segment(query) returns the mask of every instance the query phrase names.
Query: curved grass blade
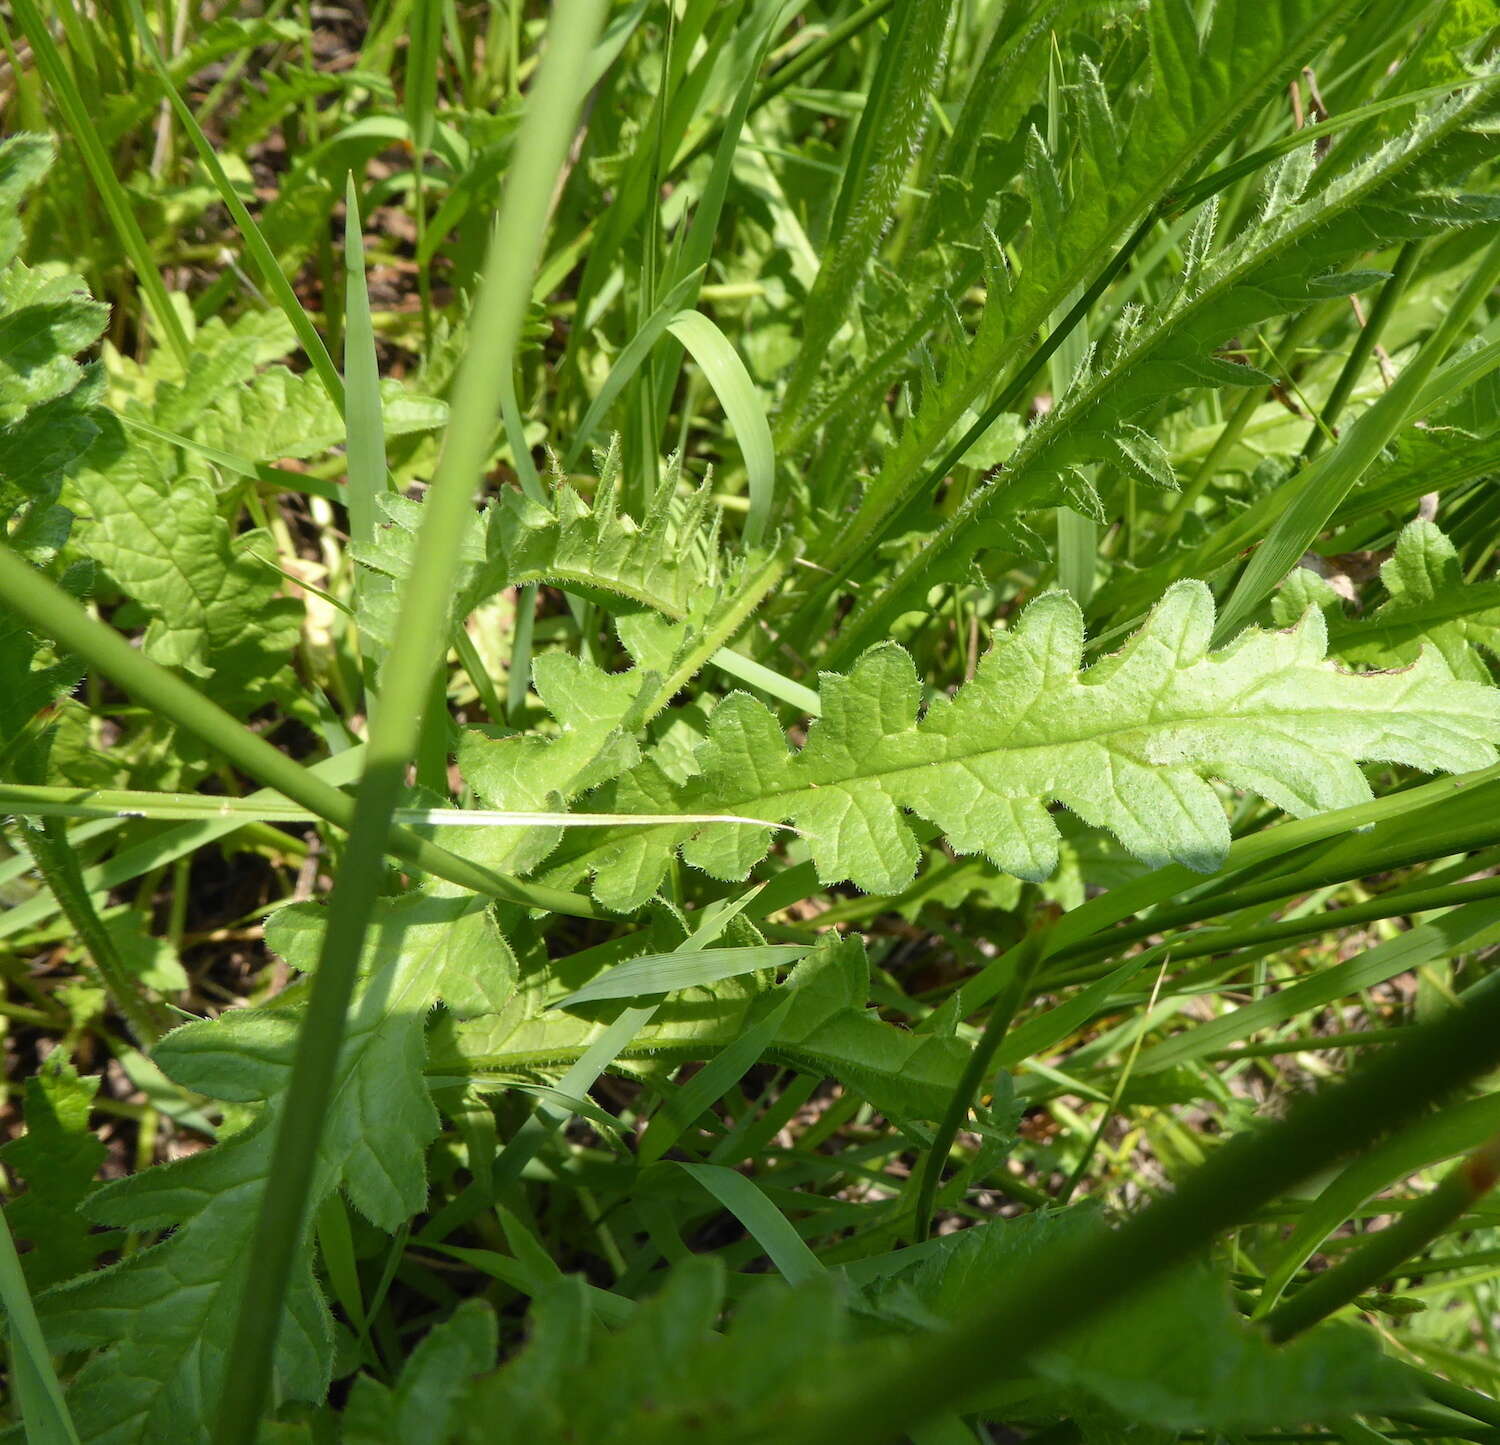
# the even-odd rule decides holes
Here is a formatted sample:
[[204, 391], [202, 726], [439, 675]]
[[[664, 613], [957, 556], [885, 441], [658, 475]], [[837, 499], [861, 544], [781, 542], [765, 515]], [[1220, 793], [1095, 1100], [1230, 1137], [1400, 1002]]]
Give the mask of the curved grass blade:
[[750, 1178], [724, 1166], [679, 1161], [677, 1166], [687, 1173], [726, 1209], [738, 1218], [789, 1284], [796, 1286], [818, 1277], [825, 1272], [824, 1267], [794, 1228]]
[[766, 533], [775, 501], [775, 456], [771, 433], [754, 385], [741, 358], [718, 327], [698, 311], [682, 311], [670, 319], [666, 328], [689, 351], [711, 386], [733, 428], [746, 464], [750, 507], [745, 528], [745, 541], [751, 546], [759, 545]]
[[696, 294], [703, 272], [699, 266], [675, 285], [620, 352], [600, 391], [588, 408], [564, 457], [563, 467], [566, 472], [575, 468], [610, 407], [647, 358], [651, 349], [690, 298]]
[[609, 969], [549, 1007], [563, 1008], [604, 999], [633, 998], [697, 987], [764, 969], [789, 966], [811, 950], [812, 945], [769, 945], [728, 948], [712, 948], [641, 956]]

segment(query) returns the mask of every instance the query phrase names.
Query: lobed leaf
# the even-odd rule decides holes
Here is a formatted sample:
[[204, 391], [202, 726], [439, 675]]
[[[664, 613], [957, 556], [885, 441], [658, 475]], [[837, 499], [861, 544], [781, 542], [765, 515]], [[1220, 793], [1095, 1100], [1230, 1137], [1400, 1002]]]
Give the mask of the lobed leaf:
[[[1178, 862], [1205, 872], [1217, 867], [1229, 845], [1229, 828], [1215, 779], [1259, 795], [1295, 816], [1357, 804], [1372, 796], [1357, 763], [1381, 760], [1429, 770], [1464, 771], [1492, 763], [1500, 736], [1500, 695], [1454, 677], [1438, 652], [1426, 651], [1404, 671], [1355, 675], [1326, 660], [1326, 626], [1315, 610], [1285, 632], [1249, 631], [1218, 653], [1208, 651], [1215, 609], [1206, 585], [1176, 583], [1123, 651], [1082, 671], [1082, 613], [1068, 594], [1050, 593], [1028, 607], [1013, 632], [998, 631], [974, 679], [918, 716], [921, 686], [906, 652], [891, 642], [867, 651], [847, 675], [823, 674], [821, 715], [795, 753], [765, 705], [741, 693], [715, 709], [696, 759], [698, 775], [679, 788], [649, 759], [603, 791], [602, 811], [716, 810], [791, 822], [805, 833], [821, 882], [850, 881], [868, 893], [898, 894], [914, 876], [919, 848], [902, 814], [908, 810], [936, 824], [960, 853], [981, 853], [1005, 872], [1040, 881], [1058, 866], [1058, 832], [1048, 806], [1060, 802], [1092, 827], [1106, 828], [1149, 867]], [[716, 878], [741, 880], [768, 850], [769, 832], [740, 825], [641, 829], [580, 846], [552, 870], [560, 876], [592, 871], [598, 898], [613, 908], [634, 909], [660, 885], [672, 849]]]
[[[203, 1153], [114, 1182], [91, 1195], [88, 1214], [101, 1222], [135, 1230], [172, 1228], [170, 1236], [99, 1272], [53, 1290], [38, 1305], [52, 1348], [97, 1351], [75, 1378], [68, 1399], [83, 1442], [197, 1445], [228, 1368], [231, 1330], [246, 1271], [255, 1265], [249, 1249], [261, 1194], [275, 1162], [276, 1124], [287, 1084], [300, 1009], [283, 1001], [270, 1008], [241, 1010], [178, 1029], [159, 1044], [154, 1061], [178, 1083], [215, 1098], [261, 1106], [253, 1123]], [[338, 1068], [333, 1107], [325, 1122], [310, 1211], [337, 1187], [380, 1228], [394, 1230], [426, 1202], [425, 1149], [439, 1127], [422, 1079], [425, 1017], [439, 997], [450, 996], [459, 1009], [497, 1007], [510, 987], [515, 961], [478, 900], [414, 894], [386, 903], [367, 941]], [[299, 1258], [277, 1348], [278, 1377], [284, 1399], [321, 1400], [332, 1368], [331, 1322], [312, 1276], [309, 1240]], [[317, 955], [323, 910], [296, 904], [273, 918], [269, 939], [297, 967], [308, 968]], [[128, 1314], [132, 1328], [122, 1333], [117, 1322]]]

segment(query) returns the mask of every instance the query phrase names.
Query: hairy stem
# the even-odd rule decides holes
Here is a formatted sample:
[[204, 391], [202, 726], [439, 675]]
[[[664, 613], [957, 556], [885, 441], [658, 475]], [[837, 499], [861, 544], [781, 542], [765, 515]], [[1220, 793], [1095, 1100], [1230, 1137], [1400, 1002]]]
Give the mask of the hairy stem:
[[162, 1025], [121, 957], [86, 888], [75, 852], [68, 842], [64, 820], [47, 817], [40, 826], [23, 818], [18, 823], [35, 865], [83, 945], [111, 1001], [141, 1048], [148, 1053], [162, 1034]]

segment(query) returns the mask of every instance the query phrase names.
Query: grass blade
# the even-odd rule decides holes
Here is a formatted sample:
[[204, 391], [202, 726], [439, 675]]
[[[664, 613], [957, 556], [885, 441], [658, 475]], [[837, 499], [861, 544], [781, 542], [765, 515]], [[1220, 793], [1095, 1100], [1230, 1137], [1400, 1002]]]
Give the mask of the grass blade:
[[737, 1217], [789, 1284], [795, 1286], [819, 1277], [825, 1272], [824, 1267], [794, 1228], [750, 1178], [724, 1166], [679, 1161], [679, 1166], [693, 1178], [726, 1209]]
[[611, 406], [648, 357], [651, 348], [677, 317], [682, 307], [697, 291], [702, 278], [702, 268], [697, 268], [673, 286], [661, 303], [646, 319], [618, 355], [603, 385], [587, 410], [564, 457], [564, 471], [574, 469]]
[[1482, 305], [1500, 277], [1500, 240], [1498, 236], [1481, 258], [1447, 313], [1389, 390], [1351, 424], [1335, 449], [1312, 463], [1292, 485], [1281, 514], [1251, 558], [1222, 609], [1214, 636], [1214, 646], [1221, 646], [1249, 621], [1259, 604], [1290, 571], [1326, 525], [1336, 508], [1399, 429], [1406, 423], [1426, 383], [1456, 343], [1471, 314]]
[[[267, 242], [226, 174], [213, 145], [204, 134], [191, 110], [178, 92], [138, 0], [129, 0], [140, 43], [164, 90], [165, 96], [184, 128], [220, 196], [231, 215], [264, 286], [277, 301], [294, 330], [308, 360], [340, 410], [344, 407], [344, 386], [324, 342], [306, 312]], [[21, 0], [29, 6], [33, 0]]]
[[375, 343], [365, 271], [365, 255], [357, 192], [352, 175], [346, 181], [345, 259], [346, 263], [346, 317], [344, 341], [347, 453], [347, 497], [351, 542], [368, 545], [375, 533], [377, 498], [388, 487], [383, 418]]
[[750, 546], [759, 545], [765, 536], [775, 503], [775, 458], [771, 432], [754, 385], [741, 358], [716, 325], [697, 311], [678, 312], [667, 324], [667, 329], [686, 347], [708, 380], [733, 428], [746, 463], [750, 507], [745, 528], [745, 539]]
[[701, 986], [767, 968], [784, 968], [809, 952], [811, 945], [771, 945], [712, 949], [646, 955], [615, 966], [550, 1006], [561, 1008], [604, 999], [632, 998]]
[[80, 1445], [78, 1438], [49, 1354], [4, 1211], [0, 1209], [0, 1302], [8, 1323], [8, 1348], [11, 1384], [26, 1439], [34, 1445]]

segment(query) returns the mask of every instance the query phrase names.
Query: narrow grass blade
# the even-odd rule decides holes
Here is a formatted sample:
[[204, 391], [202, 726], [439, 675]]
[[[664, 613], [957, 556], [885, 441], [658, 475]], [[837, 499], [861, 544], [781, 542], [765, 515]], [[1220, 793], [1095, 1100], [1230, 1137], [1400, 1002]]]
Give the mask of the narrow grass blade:
[[264, 286], [276, 300], [289, 321], [311, 365], [341, 411], [344, 405], [343, 383], [327, 349], [267, 242], [226, 174], [215, 149], [177, 89], [138, 0], [129, 0], [138, 38], [149, 63], [156, 72], [167, 100], [184, 128], [212, 182], [231, 215]]
[[352, 175], [346, 181], [345, 261], [346, 265], [346, 315], [344, 341], [345, 416], [347, 440], [347, 497], [351, 542], [367, 545], [373, 538], [377, 519], [377, 497], [388, 487], [383, 418], [375, 343], [366, 279], [364, 247], [357, 192]]
[[571, 471], [576, 467], [587, 446], [620, 393], [644, 363], [657, 340], [664, 334], [685, 303], [696, 294], [702, 278], [700, 267], [691, 272], [675, 285], [620, 352], [603, 385], [586, 412], [564, 457], [564, 471]]
[[997, 1051], [996, 1062], [1000, 1068], [1015, 1068], [1025, 1060], [1054, 1046], [1086, 1023], [1119, 991], [1140, 972], [1149, 959], [1143, 954], [1128, 960], [1104, 978], [1082, 990], [1065, 1002], [1031, 1018], [1011, 1032]]
[[821, 699], [817, 692], [726, 646], [714, 652], [710, 659], [716, 667], [743, 682], [755, 687], [813, 717], [821, 715]]
[[825, 1272], [824, 1267], [794, 1228], [751, 1179], [731, 1169], [719, 1165], [679, 1162], [679, 1166], [693, 1178], [725, 1208], [738, 1218], [789, 1284], [798, 1285], [819, 1277]]
[[1410, 929], [1350, 959], [1321, 970], [1287, 988], [1265, 996], [1147, 1049], [1137, 1064], [1137, 1073], [1144, 1075], [1189, 1062], [1267, 1028], [1275, 1027], [1306, 1013], [1371, 988], [1432, 961], [1487, 946], [1500, 937], [1500, 901], [1476, 902]]
[[655, 1162], [672, 1146], [686, 1129], [750, 1069], [775, 1040], [794, 1000], [788, 992], [762, 1018], [700, 1069], [678, 1090], [667, 1098], [648, 1126], [637, 1147], [637, 1158], [642, 1166]]
[[[556, 1275], [551, 1272], [542, 1274], [519, 1259], [493, 1251], [428, 1242], [422, 1246], [463, 1263], [515, 1289], [524, 1295], [535, 1297], [555, 1281]], [[626, 1322], [635, 1311], [635, 1301], [588, 1284], [584, 1285], [585, 1292], [597, 1316], [607, 1324], [620, 1325]]]
[[270, 485], [281, 491], [319, 496], [331, 501], [344, 502], [344, 491], [337, 484], [300, 472], [250, 461], [193, 439], [184, 437], [135, 416], [123, 415], [119, 419], [127, 429], [136, 431], [155, 440], [189, 451], [231, 474]]
[[550, 1006], [557, 1009], [604, 999], [632, 998], [701, 986], [764, 969], [786, 967], [809, 952], [812, 945], [768, 945], [646, 955], [613, 967]]
[[1325, 1271], [1270, 1313], [1266, 1324], [1274, 1340], [1287, 1340], [1347, 1305], [1403, 1263], [1417, 1255], [1450, 1228], [1495, 1184], [1500, 1172], [1500, 1136], [1493, 1136], [1448, 1173], [1436, 1188], [1392, 1224], [1377, 1232], [1337, 1265]]
[[757, 391], [741, 358], [717, 326], [698, 311], [685, 311], [672, 317], [666, 328], [686, 347], [710, 384], [734, 430], [746, 463], [750, 506], [745, 528], [745, 540], [754, 547], [764, 539], [775, 503], [775, 457], [771, 433]]
[[1359, 330], [1337, 378], [1304, 444], [1300, 455], [1304, 463], [1314, 458], [1334, 431], [1338, 418], [1410, 280], [1422, 248], [1420, 243], [1409, 241], [1400, 250], [1392, 273], [1383, 286], [1368, 318]]
[[78, 858], [69, 848], [62, 822], [54, 817], [40, 826], [25, 824], [20, 829], [34, 861], [54, 899], [58, 902], [84, 949], [112, 1004], [127, 1023], [134, 1040], [147, 1051], [158, 1041], [163, 1030], [139, 982], [121, 958], [116, 942], [104, 924], [82, 879]]
[[185, 372], [192, 352], [187, 333], [155, 265], [148, 244], [84, 101], [52, 38], [46, 21], [33, 0], [15, 0], [14, 15], [31, 46], [35, 63], [66, 120], [73, 139], [134, 270], [150, 310], [162, 334]]
[[8, 1325], [8, 1350], [12, 1391], [26, 1438], [33, 1445], [79, 1445], [78, 1438], [39, 1323], [6, 1217], [0, 1210], [0, 1300]]
[[1478, 1146], [1500, 1129], [1500, 1094], [1493, 1093], [1445, 1109], [1344, 1169], [1312, 1200], [1273, 1259], [1257, 1303], [1255, 1316], [1262, 1319], [1272, 1312], [1297, 1271], [1360, 1206], [1401, 1179]]
[[1480, 259], [1450, 309], [1388, 390], [1350, 425], [1334, 450], [1319, 457], [1290, 485], [1286, 505], [1265, 540], [1254, 553], [1220, 613], [1212, 645], [1219, 647], [1243, 628], [1263, 600], [1288, 573], [1327, 524], [1335, 510], [1391, 438], [1406, 423], [1422, 389], [1456, 343], [1472, 313], [1482, 305], [1500, 277], [1500, 240], [1498, 236]]
[[[105, 892], [172, 863], [245, 826], [245, 820], [235, 816], [183, 824], [120, 850], [108, 859], [83, 869], [83, 884], [91, 893]], [[0, 913], [0, 940], [15, 936], [44, 923], [61, 907], [49, 893], [41, 893]], [[352, 781], [358, 775], [363, 744], [312, 766], [309, 770], [325, 783], [336, 786]], [[279, 802], [279, 797], [272, 790], [264, 790], [242, 801]], [[70, 843], [82, 841], [85, 830], [109, 824], [87, 823], [69, 834]]]

